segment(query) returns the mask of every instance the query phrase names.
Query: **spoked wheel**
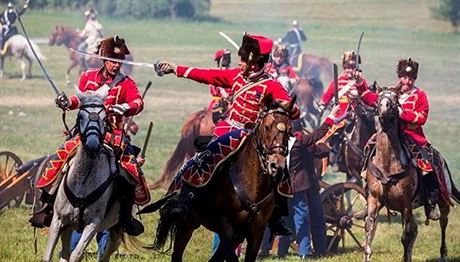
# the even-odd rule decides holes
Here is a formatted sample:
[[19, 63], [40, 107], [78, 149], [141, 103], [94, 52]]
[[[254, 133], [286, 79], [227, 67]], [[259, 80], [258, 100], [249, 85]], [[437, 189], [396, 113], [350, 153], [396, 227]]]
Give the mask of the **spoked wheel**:
[[[1, 151], [0, 154], [0, 192], [7, 187], [17, 173], [17, 168], [22, 165], [21, 159], [15, 154], [9, 151]], [[24, 197], [24, 194], [21, 194], [16, 197], [10, 200], [8, 203], [0, 203], [1, 207], [5, 204], [9, 207], [18, 207], [21, 203]]]
[[[327, 252], [336, 252], [341, 241], [343, 249], [355, 246], [361, 249], [365, 232], [365, 222], [364, 220], [367, 213], [366, 210], [366, 200], [364, 188], [356, 184], [348, 182], [333, 184], [325, 189], [320, 196], [325, 215], [328, 237], [328, 243]], [[351, 245], [346, 246], [346, 239], [351, 239]]]

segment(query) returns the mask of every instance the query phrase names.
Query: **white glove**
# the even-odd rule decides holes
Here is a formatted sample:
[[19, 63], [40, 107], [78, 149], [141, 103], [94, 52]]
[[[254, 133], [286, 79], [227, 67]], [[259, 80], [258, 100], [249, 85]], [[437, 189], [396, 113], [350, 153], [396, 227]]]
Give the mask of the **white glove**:
[[117, 114], [120, 115], [124, 115], [126, 111], [130, 108], [128, 104], [126, 103], [122, 103], [124, 104], [116, 104], [111, 107], [111, 111], [112, 111]]
[[359, 95], [357, 90], [351, 90], [350, 92], [349, 90], [348, 97], [352, 99], [356, 99]]
[[68, 109], [70, 107], [71, 103], [70, 99], [66, 96], [66, 94], [62, 92], [62, 93], [55, 98], [55, 102], [56, 106], [64, 110]]
[[318, 110], [321, 115], [324, 111], [326, 107], [326, 105], [321, 104], [318, 106]]
[[403, 109], [399, 106], [398, 107], [398, 111], [400, 117], [403, 113]]
[[160, 62], [155, 65], [155, 68], [154, 68], [158, 76], [163, 76], [164, 74], [168, 74], [175, 73], [177, 68], [177, 65], [173, 63], [167, 62]]

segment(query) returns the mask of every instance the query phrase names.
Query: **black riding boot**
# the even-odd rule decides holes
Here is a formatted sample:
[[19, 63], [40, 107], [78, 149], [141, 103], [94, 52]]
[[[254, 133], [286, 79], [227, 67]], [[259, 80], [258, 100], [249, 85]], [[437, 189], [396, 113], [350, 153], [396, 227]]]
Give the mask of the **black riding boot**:
[[53, 208], [56, 195], [52, 195], [44, 191], [43, 190], [40, 197], [40, 201], [44, 204], [42, 208], [34, 213], [33, 213], [31, 219], [30, 217], [29, 221], [33, 227], [41, 228], [48, 227], [52, 224], [51, 223], [53, 215]]
[[282, 216], [288, 216], [289, 214], [288, 207], [287, 198], [281, 196], [276, 193], [275, 194], [275, 208], [269, 220], [268, 225], [272, 235], [276, 235], [285, 236], [291, 235], [292, 233], [289, 227], [287, 226], [282, 218]]
[[440, 216], [440, 215], [437, 209], [438, 198], [439, 192], [435, 175], [432, 171], [430, 174], [427, 174], [423, 176], [422, 181], [423, 179], [423, 183], [425, 198], [425, 213], [427, 217], [428, 218], [432, 220], [439, 220]]
[[171, 209], [171, 216], [178, 219], [185, 218], [189, 211], [190, 206], [192, 201], [194, 201], [196, 197], [194, 193], [189, 189], [185, 186], [183, 186], [180, 191], [179, 198], [175, 207]]
[[128, 182], [124, 181], [120, 191], [121, 195], [119, 199], [120, 205], [119, 222], [123, 229], [126, 234], [133, 236], [138, 236], [144, 232], [144, 228], [143, 224], [132, 216], [132, 211], [134, 203], [135, 191], [134, 192], [135, 187]]

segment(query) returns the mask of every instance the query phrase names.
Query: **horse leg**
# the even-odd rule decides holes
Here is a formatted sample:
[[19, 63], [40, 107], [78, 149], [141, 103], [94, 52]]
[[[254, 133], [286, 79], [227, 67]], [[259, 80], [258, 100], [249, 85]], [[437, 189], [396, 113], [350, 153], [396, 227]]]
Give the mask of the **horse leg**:
[[403, 234], [401, 238], [401, 241], [403, 245], [404, 249], [404, 262], [408, 262], [412, 261], [412, 251], [417, 235], [418, 231], [417, 229], [417, 225], [413, 216], [411, 204], [407, 204], [402, 214], [403, 226]]
[[60, 218], [59, 218], [55, 215], [52, 220], [51, 226], [50, 226], [48, 234], [48, 243], [42, 261], [51, 261], [53, 252], [59, 238], [62, 228], [62, 222]]
[[193, 234], [194, 230], [198, 227], [195, 223], [192, 222], [187, 220], [183, 220], [176, 225], [176, 232], [174, 238], [174, 244], [173, 251], [171, 257], [171, 261], [174, 262], [182, 262], [183, 254], [186, 247]]
[[109, 240], [106, 247], [105, 248], [103, 255], [98, 258], [98, 261], [103, 262], [108, 262], [110, 261], [110, 257], [118, 248], [121, 243], [122, 236], [123, 232], [120, 226], [113, 226], [109, 231]]
[[441, 216], [439, 221], [441, 229], [441, 245], [440, 250], [441, 260], [446, 261], [447, 259], [447, 254], [446, 239], [445, 241], [446, 235], [446, 228], [448, 224], [448, 215], [450, 211], [450, 208], [448, 204], [440, 203], [439, 202], [440, 212]]
[[4, 61], [5, 61], [4, 57], [0, 55], [0, 79], [3, 79], [4, 75], [3, 73], [4, 65]]
[[72, 60], [72, 61], [68, 68], [67, 69], [66, 74], [65, 78], [66, 76], [66, 82], [69, 83], [70, 83], [70, 71], [78, 65], [78, 62], [74, 60]]
[[26, 69], [27, 65], [25, 61], [25, 58], [21, 58], [23, 59], [20, 59], [20, 66], [22, 74], [21, 81], [24, 81], [26, 78]]
[[97, 224], [93, 222], [87, 225], [86, 225], [83, 231], [81, 238], [73, 252], [71, 254], [69, 262], [78, 262], [82, 260], [84, 253], [84, 251], [96, 234], [96, 232]]
[[61, 259], [60, 262], [67, 262], [69, 259], [71, 252], [70, 247], [71, 243], [72, 229], [68, 227], [68, 228], [63, 229], [63, 230], [61, 233], [61, 240], [62, 246], [60, 255]]
[[365, 255], [364, 257], [364, 261], [370, 261], [372, 254], [371, 244], [375, 235], [375, 233], [377, 226], [377, 216], [380, 209], [381, 204], [380, 204], [379, 200], [370, 193], [367, 199], [368, 212], [366, 221], [365, 226], [365, 240], [364, 251]]
[[31, 72], [32, 68], [32, 59], [28, 57], [26, 58], [28, 62], [28, 70], [27, 77], [32, 78], [32, 70]]
[[264, 229], [266, 225], [262, 225], [262, 227], [258, 227], [258, 228], [254, 227], [252, 228], [246, 238], [247, 242], [247, 246], [245, 256], [245, 262], [251, 262], [256, 261], [257, 257], [261, 244], [263, 236]]
[[[224, 259], [227, 257], [231, 256], [233, 256], [227, 252], [231, 251], [236, 256], [234, 252], [235, 249], [237, 245], [232, 245], [232, 244], [228, 237], [226, 237], [219, 235], [219, 245], [216, 251], [208, 262], [214, 262], [233, 261], [233, 260]], [[235, 261], [238, 261], [237, 257]]]

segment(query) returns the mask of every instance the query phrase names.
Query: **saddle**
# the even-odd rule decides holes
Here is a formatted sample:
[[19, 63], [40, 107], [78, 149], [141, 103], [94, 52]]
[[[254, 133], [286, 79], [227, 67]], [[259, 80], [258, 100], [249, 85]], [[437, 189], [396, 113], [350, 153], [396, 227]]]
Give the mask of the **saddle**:
[[[80, 136], [78, 135], [66, 141], [56, 152], [56, 156], [51, 158], [49, 163], [44, 173], [39, 179], [37, 183], [37, 188], [43, 188], [52, 184], [63, 173], [65, 173], [65, 168], [76, 152], [76, 150], [81, 143]], [[150, 201], [150, 193], [148, 190], [147, 184], [138, 166], [135, 155], [124, 155], [119, 158], [119, 168], [122, 168], [131, 176], [126, 179], [136, 185], [135, 192], [135, 203], [139, 205], [144, 205]], [[124, 140], [118, 135], [108, 133], [105, 140], [105, 144], [113, 148], [117, 146], [111, 143], [115, 143], [118, 146], [123, 146], [123, 151], [126, 146], [126, 144], [122, 142]], [[118, 151], [121, 149], [116, 149], [114, 151]]]

